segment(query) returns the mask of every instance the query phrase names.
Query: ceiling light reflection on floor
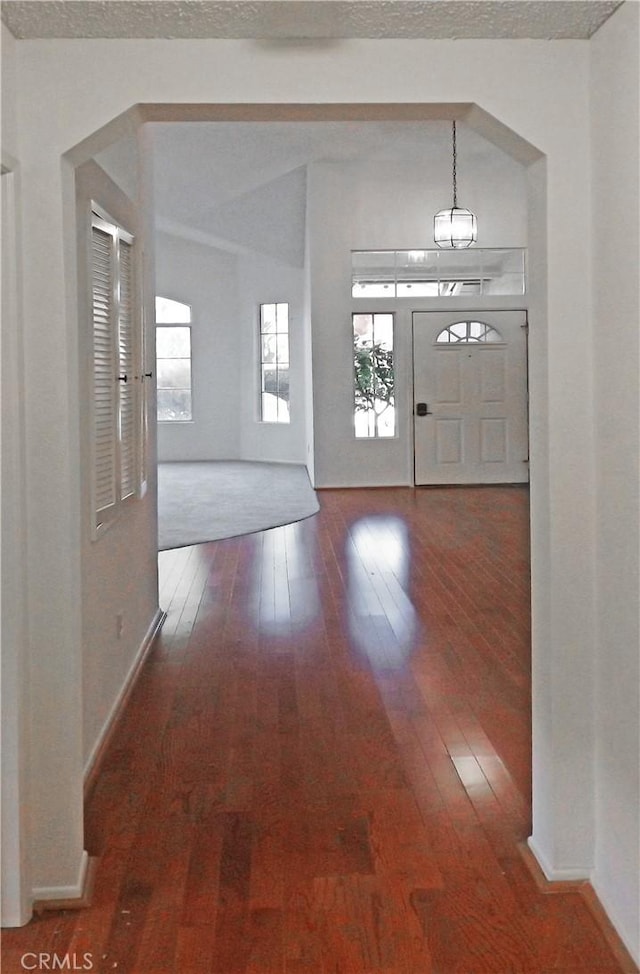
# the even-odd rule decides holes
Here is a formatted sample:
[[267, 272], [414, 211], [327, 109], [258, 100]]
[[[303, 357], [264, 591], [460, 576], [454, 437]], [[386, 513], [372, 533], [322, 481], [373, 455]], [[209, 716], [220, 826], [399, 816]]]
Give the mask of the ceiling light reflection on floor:
[[371, 516], [359, 520], [352, 527], [346, 552], [349, 631], [354, 645], [367, 656], [372, 666], [377, 669], [397, 669], [405, 664], [415, 644], [417, 632], [416, 611], [406, 591], [410, 576], [410, 546], [407, 527], [399, 517]]
[[255, 536], [261, 547], [258, 569], [253, 580], [252, 609], [255, 625], [262, 633], [273, 636], [286, 633], [301, 632], [308, 628], [319, 615], [320, 603], [317, 578], [314, 570], [315, 538], [312, 532], [306, 530], [304, 523], [299, 522], [265, 531]]

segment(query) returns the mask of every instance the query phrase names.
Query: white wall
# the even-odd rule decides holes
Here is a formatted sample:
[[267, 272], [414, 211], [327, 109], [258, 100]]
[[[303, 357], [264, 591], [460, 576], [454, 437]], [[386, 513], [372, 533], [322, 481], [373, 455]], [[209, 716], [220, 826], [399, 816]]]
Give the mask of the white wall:
[[192, 309], [192, 375], [193, 423], [158, 423], [158, 457], [160, 461], [233, 459], [240, 458], [240, 412], [242, 400], [239, 358], [241, 335], [237, 279], [237, 256], [221, 250], [160, 232], [156, 234], [156, 285], [158, 294], [190, 305]]
[[15, 925], [29, 918], [31, 885], [26, 834], [28, 825], [28, 654], [26, 582], [26, 546], [24, 388], [24, 359], [20, 269], [20, 176], [15, 87], [16, 42], [2, 24], [2, 88], [1, 261], [1, 416], [0, 433], [2, 456], [0, 475], [1, 512], [0, 517], [0, 620], [2, 716], [2, 747], [1, 870], [2, 922]]
[[[165, 186], [163, 199], [157, 199], [160, 229], [156, 238], [156, 273], [158, 293], [193, 305], [193, 423], [160, 424], [158, 430], [159, 460], [244, 459], [301, 463], [305, 461], [305, 424], [303, 304], [306, 176], [304, 166], [298, 168], [210, 210], [206, 227], [215, 236], [208, 242], [204, 233], [194, 233], [194, 239], [162, 231], [162, 205], [171, 206], [171, 187]], [[289, 302], [291, 338], [291, 424], [266, 424], [259, 422], [259, 373], [258, 320], [260, 303]], [[155, 140], [154, 165], [162, 169], [162, 140]], [[214, 145], [205, 150], [214, 154]]]
[[[374, 161], [346, 164], [344, 170], [351, 201], [351, 212], [340, 216], [347, 222], [350, 242], [354, 249], [433, 249], [433, 216], [439, 210], [452, 204], [451, 154], [446, 145], [438, 158], [422, 161], [418, 155], [400, 162], [382, 162]], [[487, 143], [486, 153], [466, 157], [464, 152], [466, 125], [459, 123], [457, 129], [458, 205], [471, 209], [478, 218], [478, 247], [511, 247], [526, 246], [527, 223], [526, 202], [526, 179], [524, 168], [499, 149]]]
[[2, 916], [13, 921], [28, 914], [28, 901], [23, 832], [26, 826], [26, 806], [19, 796], [27, 781], [26, 743], [28, 736], [27, 710], [28, 658], [25, 549], [26, 545], [25, 489], [23, 361], [22, 327], [19, 303], [19, 268], [16, 260], [18, 213], [18, 173], [9, 169], [0, 175], [2, 216], [1, 307], [2, 344], [1, 367], [1, 445], [2, 449], [0, 543], [0, 621], [2, 713], [2, 761], [3, 781], [11, 783], [2, 788]]
[[[109, 720], [114, 703], [154, 621], [157, 608], [157, 548], [155, 544], [155, 500], [153, 492], [124, 505], [118, 518], [95, 540], [92, 533], [93, 513], [91, 503], [91, 409], [83, 409], [80, 416], [79, 457], [82, 474], [80, 531], [82, 540], [81, 572], [82, 576], [82, 649], [83, 767], [87, 768]], [[141, 224], [135, 206], [96, 164], [89, 163], [77, 173], [79, 259], [77, 292], [80, 296], [80, 322], [90, 321], [90, 282], [86, 273], [87, 262], [82, 258], [90, 249], [90, 235], [87, 215], [91, 201], [103, 206], [112, 218], [136, 237], [140, 261], [142, 239]], [[90, 400], [93, 353], [92, 333], [81, 324], [78, 337], [80, 398], [86, 403]], [[122, 632], [118, 626], [118, 616], [122, 618]]]
[[639, 90], [638, 52], [640, 48], [639, 4], [628, 3], [598, 31], [591, 44], [591, 101], [593, 169], [593, 202], [592, 285], [594, 308], [597, 488], [597, 548], [598, 650], [596, 662], [596, 813], [597, 835], [594, 886], [604, 906], [615, 917], [622, 936], [637, 960], [640, 954], [640, 639], [638, 611], [640, 538], [639, 413], [640, 398], [638, 393], [640, 298], [638, 283], [640, 209], [638, 183], [640, 171]]
[[[171, 105], [194, 103], [263, 103], [280, 106], [284, 118], [290, 101], [311, 106], [295, 113], [314, 118], [314, 104], [330, 118], [349, 111], [366, 119], [388, 104], [414, 104], [415, 117], [425, 117], [419, 104], [476, 104], [546, 155], [546, 206], [535, 216], [547, 224], [548, 281], [531, 316], [541, 340], [532, 341], [536, 382], [532, 395], [532, 485], [534, 640], [534, 773], [538, 778], [534, 809], [534, 848], [552, 875], [589, 875], [604, 837], [595, 834], [595, 813], [592, 676], [595, 660], [595, 498], [592, 310], [586, 282], [590, 277], [589, 42], [350, 40], [326, 47], [260, 47], [249, 41], [52, 41], [18, 43], [20, 158], [23, 168], [23, 292], [26, 332], [28, 486], [25, 494], [32, 545], [28, 558], [35, 755], [29, 771], [38, 796], [29, 842], [39, 885], [66, 885], [78, 871], [82, 840], [81, 602], [79, 432], [80, 399], [77, 377], [78, 321], [72, 294], [62, 284], [73, 277], [73, 200], [61, 183], [61, 155], [133, 105], [166, 105], [155, 117], [180, 117]], [[146, 525], [142, 567], [134, 582], [146, 590], [145, 565], [155, 537], [150, 519]], [[609, 665], [616, 671], [629, 664], [626, 652], [611, 643]], [[615, 732], [626, 748], [637, 746], [636, 728], [626, 725]], [[612, 481], [609, 502], [614, 511], [625, 489]], [[107, 579], [118, 567], [106, 562], [96, 569]], [[611, 901], [611, 918], [621, 925], [620, 905]], [[635, 851], [627, 842], [623, 853], [631, 859]], [[272, 106], [263, 117], [277, 116]]]
[[[351, 249], [433, 249], [433, 215], [451, 202], [451, 154], [445, 150], [441, 159], [427, 165], [419, 157], [400, 162], [318, 163], [309, 168], [308, 195], [310, 291], [313, 346], [313, 378], [316, 486], [371, 486], [412, 484], [412, 405], [411, 310], [424, 310], [428, 303], [422, 300], [387, 302], [351, 299]], [[351, 311], [378, 311], [395, 311], [396, 439], [354, 439]], [[459, 201], [476, 213], [480, 230], [478, 245], [489, 247], [525, 247], [527, 243], [527, 193], [525, 168], [491, 145], [486, 153], [464, 165], [464, 127], [458, 126], [459, 168], [464, 177], [465, 190]], [[496, 307], [493, 298], [485, 307]]]
[[[304, 333], [304, 270], [258, 254], [241, 256], [159, 231], [156, 235], [156, 285], [157, 293], [192, 306], [192, 361], [193, 423], [158, 424], [158, 457], [160, 461], [235, 459], [305, 463], [305, 415], [304, 358], [307, 340]], [[291, 375], [291, 422], [287, 424], [264, 424], [259, 421], [259, 369], [258, 316], [260, 303], [289, 302]]]
[[135, 132], [118, 140], [96, 155], [95, 161], [107, 174], [114, 183], [132, 200], [138, 199], [139, 195], [138, 160], [138, 142]]
[[[352, 223], [358, 172], [352, 167], [328, 163], [312, 166], [309, 178], [309, 245], [313, 386], [313, 410], [315, 453], [315, 483], [316, 487], [404, 484], [411, 482], [408, 442], [408, 339], [410, 320], [404, 314], [396, 329], [395, 365], [397, 380], [399, 429], [397, 438], [385, 440], [355, 440], [353, 430], [353, 340], [351, 326], [351, 278], [350, 255], [354, 240], [368, 240], [368, 234], [355, 231]], [[378, 235], [372, 234], [370, 243], [359, 245], [374, 249], [378, 246], [394, 247], [393, 241], [380, 245]], [[394, 222], [406, 218], [407, 211], [404, 207], [401, 213], [393, 213]], [[376, 302], [375, 310], [383, 310], [380, 303]], [[389, 189], [398, 190], [394, 180]], [[372, 204], [376, 213], [375, 192]]]
[[[304, 262], [305, 212], [304, 200], [306, 179], [304, 166], [294, 169], [241, 195], [214, 207], [207, 215], [207, 227], [213, 234], [238, 245], [245, 253], [257, 253], [286, 265], [302, 267]], [[266, 151], [265, 166], [269, 156]]]
[[17, 105], [16, 54], [17, 42], [11, 33], [4, 24], [0, 22], [0, 42], [2, 77], [2, 84], [0, 92], [1, 102], [2, 137], [2, 152], [7, 153], [17, 159], [18, 156]]
[[[280, 462], [306, 463], [305, 438], [306, 414], [304, 362], [307, 342], [304, 327], [304, 269], [256, 255], [240, 258], [238, 265], [238, 288], [239, 314], [242, 330], [240, 385], [242, 392], [240, 407], [241, 427], [241, 458], [247, 460], [268, 460]], [[284, 302], [289, 304], [290, 368], [290, 424], [263, 423], [259, 421], [259, 304]]]

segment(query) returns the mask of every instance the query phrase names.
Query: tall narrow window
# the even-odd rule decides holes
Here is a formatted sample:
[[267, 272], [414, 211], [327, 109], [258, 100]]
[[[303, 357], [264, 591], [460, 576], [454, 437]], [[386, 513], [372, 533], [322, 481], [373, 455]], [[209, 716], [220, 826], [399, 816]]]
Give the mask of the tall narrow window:
[[192, 420], [191, 342], [191, 309], [189, 305], [162, 297], [156, 297], [156, 358], [157, 380], [157, 417], [159, 422], [188, 422]]
[[354, 419], [356, 438], [394, 437], [395, 433], [395, 391], [393, 349], [393, 313], [369, 313], [365, 314], [353, 314], [354, 380], [355, 402]]
[[117, 514], [120, 503], [135, 495], [140, 485], [141, 465], [137, 462], [143, 448], [141, 422], [141, 323], [135, 300], [133, 236], [96, 208], [91, 217], [91, 279], [93, 347], [93, 489], [94, 531], [98, 531]]
[[289, 373], [289, 327], [288, 304], [284, 303], [260, 304], [260, 418], [263, 423], [290, 423]]

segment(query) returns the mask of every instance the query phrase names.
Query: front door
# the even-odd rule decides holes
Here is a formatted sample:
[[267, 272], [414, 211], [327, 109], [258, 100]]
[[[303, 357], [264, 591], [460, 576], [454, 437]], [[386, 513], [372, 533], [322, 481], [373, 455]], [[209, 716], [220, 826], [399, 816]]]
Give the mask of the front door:
[[526, 315], [524, 311], [488, 312], [417, 312], [413, 314], [414, 414], [415, 485], [517, 483], [528, 482], [527, 352]]

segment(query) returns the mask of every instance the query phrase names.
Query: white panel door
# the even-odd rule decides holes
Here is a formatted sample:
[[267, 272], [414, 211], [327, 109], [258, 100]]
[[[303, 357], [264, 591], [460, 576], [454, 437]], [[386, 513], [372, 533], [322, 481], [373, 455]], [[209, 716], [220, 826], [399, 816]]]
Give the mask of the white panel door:
[[526, 313], [522, 311], [493, 312], [414, 312], [413, 318], [414, 418], [415, 481], [417, 485], [454, 484], [517, 483], [528, 481], [527, 351]]

